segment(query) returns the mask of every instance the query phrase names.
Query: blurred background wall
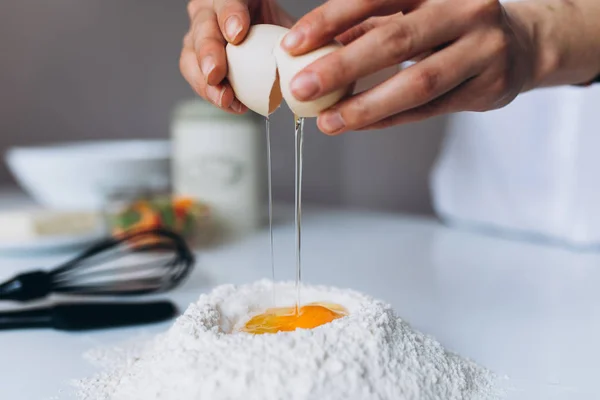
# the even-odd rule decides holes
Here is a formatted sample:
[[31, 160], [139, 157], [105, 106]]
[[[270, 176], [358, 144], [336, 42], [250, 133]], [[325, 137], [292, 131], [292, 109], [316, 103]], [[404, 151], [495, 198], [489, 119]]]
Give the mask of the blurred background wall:
[[[194, 96], [178, 71], [178, 59], [183, 35], [188, 26], [184, 0], [1, 0], [0, 6], [0, 152], [11, 146], [80, 139], [132, 138], [168, 138], [170, 112], [176, 101]], [[312, 121], [308, 123], [305, 146], [304, 198], [310, 202], [421, 213], [431, 213], [427, 177], [438, 150], [445, 123], [444, 118], [377, 132], [353, 133], [333, 138], [320, 134]], [[275, 197], [290, 201], [293, 197], [293, 120], [288, 110], [279, 112], [274, 116], [273, 143]], [[297, 17], [319, 4], [319, 0], [281, 0], [286, 9]], [[12, 179], [3, 165], [0, 171], [0, 184], [10, 184]]]

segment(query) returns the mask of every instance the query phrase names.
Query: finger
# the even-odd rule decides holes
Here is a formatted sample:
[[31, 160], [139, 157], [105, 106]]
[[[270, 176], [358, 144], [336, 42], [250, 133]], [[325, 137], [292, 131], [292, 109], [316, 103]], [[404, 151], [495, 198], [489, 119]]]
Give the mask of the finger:
[[242, 114], [247, 112], [248, 110], [249, 109], [238, 100], [234, 99], [228, 111], [229, 111], [236, 114]]
[[199, 10], [209, 7], [211, 5], [211, 1], [209, 0], [190, 0], [188, 3], [187, 7], [188, 15], [190, 19], [190, 23], [192, 21]]
[[207, 83], [211, 85], [217, 85], [224, 79], [227, 73], [227, 66], [225, 48], [226, 42], [222, 35], [218, 24], [216, 15], [212, 9], [208, 8], [203, 8], [196, 13], [192, 24], [192, 40], [197, 59], [197, 62]]
[[334, 38], [343, 45], [347, 45], [352, 42], [358, 39], [377, 27], [382, 25], [386, 21], [390, 19], [387, 17], [372, 17], [361, 23], [352, 27]]
[[449, 92], [421, 106], [401, 112], [358, 130], [364, 130], [381, 129], [396, 125], [420, 121], [429, 118], [445, 114], [466, 111], [482, 112], [503, 107], [512, 101], [519, 92], [512, 90], [508, 84], [504, 63], [495, 61], [493, 50], [488, 48], [481, 52], [487, 54], [484, 63], [490, 66], [482, 73], [473, 78], [468, 80]]
[[459, 86], [453, 90], [430, 102], [410, 110], [393, 115], [375, 123], [358, 129], [360, 131], [369, 130], [384, 129], [393, 126], [421, 121], [430, 118], [446, 114], [469, 110], [474, 99], [473, 93], [481, 94], [480, 88], [481, 84], [478, 79], [472, 79]]
[[496, 62], [493, 57], [493, 51], [491, 51], [486, 59], [486, 64], [490, 65], [483, 73], [465, 82], [449, 92], [424, 105], [399, 113], [357, 130], [364, 130], [381, 129], [396, 125], [420, 121], [429, 118], [445, 114], [466, 111], [482, 112], [501, 108], [512, 102], [519, 92], [511, 88], [507, 81], [506, 66], [501, 62]]
[[355, 130], [373, 124], [390, 116], [425, 104], [441, 96], [482, 71], [484, 67], [485, 57], [479, 56], [466, 57], [465, 55], [474, 54], [473, 49], [477, 47], [479, 37], [475, 35], [465, 38], [402, 71], [389, 80], [369, 90], [356, 95], [320, 115], [318, 121], [319, 128], [326, 134], [335, 134], [350, 130]]
[[383, 129], [392, 126], [419, 121], [440, 115], [465, 111], [472, 111], [481, 112], [502, 107], [506, 102], [498, 103], [498, 94], [503, 93], [503, 82], [498, 77], [497, 71], [490, 69], [480, 75], [468, 80], [451, 91], [432, 101], [416, 108], [399, 113], [375, 123], [359, 129], [364, 130]]
[[217, 15], [218, 22], [220, 29], [227, 41], [234, 44], [238, 44], [245, 38], [251, 24], [247, 1], [248, 0], [214, 0], [214, 9]]
[[401, 8], [417, 2], [417, 0], [374, 0], [370, 1], [358, 0], [330, 0], [301, 18], [283, 40], [282, 45], [291, 55], [300, 55], [329, 43], [338, 35], [348, 30], [368, 18], [373, 16], [393, 14], [403, 10]]
[[238, 101], [234, 99], [234, 92], [228, 83], [221, 84], [215, 86], [207, 84], [202, 72], [199, 68], [195, 52], [191, 47], [184, 47], [181, 54], [180, 61], [180, 69], [183, 76], [197, 94], [217, 106], [230, 112], [237, 113], [241, 113], [246, 110]]
[[278, 25], [288, 28], [292, 27], [295, 21], [296, 20], [278, 4], [276, 0], [262, 0], [248, 3], [250, 6], [255, 5], [255, 7], [250, 7], [251, 23], [261, 22], [262, 23], [272, 21], [277, 21]]
[[314, 62], [298, 74], [291, 82], [291, 91], [298, 100], [305, 101], [316, 99], [346, 86], [365, 76], [372, 74], [392, 65], [396, 65], [411, 58], [445, 43], [455, 40], [462, 33], [462, 27], [451, 19], [442, 19], [435, 24], [430, 23], [448, 11], [448, 1], [435, 6], [426, 7], [404, 16], [396, 16], [384, 24], [364, 34], [361, 38], [338, 50]]

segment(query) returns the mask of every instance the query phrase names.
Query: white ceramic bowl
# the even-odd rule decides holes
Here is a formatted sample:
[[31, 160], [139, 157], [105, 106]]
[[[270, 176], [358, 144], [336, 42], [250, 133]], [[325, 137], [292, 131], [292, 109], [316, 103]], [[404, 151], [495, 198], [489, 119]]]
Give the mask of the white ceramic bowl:
[[20, 185], [36, 200], [44, 206], [57, 209], [100, 209], [103, 205], [107, 194], [119, 188], [136, 188], [148, 186], [167, 186], [170, 181], [170, 161], [171, 149], [170, 142], [165, 140], [116, 140], [106, 141], [75, 142], [44, 146], [11, 148], [6, 155], [6, 162]]

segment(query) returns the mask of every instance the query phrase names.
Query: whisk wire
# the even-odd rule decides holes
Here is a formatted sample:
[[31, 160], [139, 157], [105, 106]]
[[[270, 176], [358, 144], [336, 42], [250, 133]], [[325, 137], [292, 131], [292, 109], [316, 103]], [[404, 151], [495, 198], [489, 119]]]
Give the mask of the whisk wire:
[[140, 264], [134, 264], [123, 266], [115, 265], [98, 270], [93, 270], [67, 273], [53, 279], [54, 284], [58, 284], [70, 281], [82, 281], [91, 280], [104, 277], [114, 278], [117, 273], [121, 276], [136, 275], [136, 273], [143, 272], [149, 273], [155, 271], [160, 273], [160, 270], [166, 265], [160, 260], [154, 260]]
[[[52, 292], [94, 296], [107, 295], [137, 295], [168, 291], [179, 285], [190, 274], [196, 259], [182, 237], [175, 233], [164, 229], [153, 229], [151, 230], [131, 233], [118, 238], [109, 238], [98, 243], [71, 260], [48, 272], [39, 271], [20, 275], [0, 286], [0, 299], [25, 301], [43, 297]], [[124, 257], [129, 257], [130, 263], [123, 263]]]
[[[97, 245], [96, 251], [88, 251], [84, 257], [79, 257], [78, 264], [70, 264], [68, 268], [57, 268], [58, 274], [54, 275], [62, 285], [57, 285], [56, 291], [61, 292], [66, 291], [87, 294], [138, 294], [152, 292], [160, 292], [169, 290], [178, 285], [190, 272], [194, 257], [183, 239], [179, 236], [169, 231], [160, 229], [149, 231], [133, 233], [115, 241], [109, 241], [108, 246]], [[99, 250], [106, 253], [105, 260], [118, 259], [126, 255], [137, 255], [169, 251], [173, 251], [173, 257], [159, 260], [145, 261], [141, 263], [119, 267], [115, 265], [109, 266], [104, 265], [96, 270], [98, 260], [94, 258]], [[104, 283], [90, 282], [91, 279], [109, 279]], [[90, 284], [79, 283], [87, 280]]]

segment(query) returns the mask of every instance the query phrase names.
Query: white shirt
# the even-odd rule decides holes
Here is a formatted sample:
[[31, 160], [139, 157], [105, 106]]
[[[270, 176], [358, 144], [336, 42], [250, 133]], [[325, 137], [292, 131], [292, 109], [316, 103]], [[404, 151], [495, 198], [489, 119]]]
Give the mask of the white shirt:
[[523, 235], [580, 246], [600, 245], [600, 87], [561, 87], [534, 91], [523, 95], [503, 109], [485, 113], [461, 113], [452, 118], [447, 138], [431, 177], [434, 207], [438, 214], [451, 223], [494, 229], [515, 235]]

